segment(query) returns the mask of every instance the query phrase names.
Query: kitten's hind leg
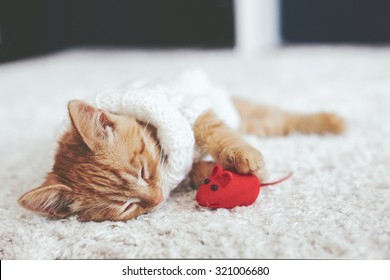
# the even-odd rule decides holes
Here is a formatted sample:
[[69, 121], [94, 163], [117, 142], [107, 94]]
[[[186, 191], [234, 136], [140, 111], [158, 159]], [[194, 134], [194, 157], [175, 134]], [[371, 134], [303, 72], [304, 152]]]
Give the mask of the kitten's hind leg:
[[216, 164], [215, 162], [211, 161], [201, 161], [193, 164], [192, 169], [190, 173], [190, 178], [192, 183], [195, 188], [199, 188], [205, 179], [209, 177], [213, 168]]
[[339, 134], [345, 131], [345, 123], [343, 119], [335, 114], [327, 113], [309, 114], [307, 115], [288, 112], [275, 108], [254, 104], [254, 103], [239, 99], [234, 99], [234, 103], [241, 117], [241, 130], [247, 133], [251, 133], [260, 136], [275, 136], [286, 135], [292, 132], [312, 133], [323, 134], [328, 133]]

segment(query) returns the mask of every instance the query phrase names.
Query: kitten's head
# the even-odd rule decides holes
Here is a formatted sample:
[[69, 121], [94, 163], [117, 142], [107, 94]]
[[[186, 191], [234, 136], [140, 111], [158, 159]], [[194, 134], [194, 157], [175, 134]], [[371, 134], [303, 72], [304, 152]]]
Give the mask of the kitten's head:
[[71, 121], [71, 127], [60, 140], [52, 172], [48, 174], [45, 182], [37, 188], [24, 194], [19, 200], [20, 205], [28, 209], [50, 217], [63, 218], [77, 213], [79, 221], [101, 221], [105, 220], [124, 221], [155, 209], [163, 201], [162, 188], [162, 182], [159, 171], [161, 163], [161, 152], [156, 135], [156, 130], [152, 127], [139, 122], [135, 118], [124, 115], [118, 115], [97, 109], [81, 101], [76, 100], [69, 103], [68, 108]]

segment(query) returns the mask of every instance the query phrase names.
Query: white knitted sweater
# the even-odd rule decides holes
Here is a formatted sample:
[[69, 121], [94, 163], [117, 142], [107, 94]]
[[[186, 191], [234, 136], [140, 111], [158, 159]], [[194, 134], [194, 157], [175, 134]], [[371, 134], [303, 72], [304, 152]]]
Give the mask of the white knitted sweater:
[[157, 128], [157, 134], [162, 148], [167, 156], [167, 162], [162, 169], [163, 179], [163, 194], [165, 199], [171, 190], [180, 184], [190, 171], [193, 161], [198, 159], [199, 155], [196, 151], [193, 127], [198, 117], [207, 110], [212, 109], [215, 114], [228, 125], [234, 129], [238, 129], [240, 120], [237, 112], [229, 97], [223, 89], [210, 83], [204, 72], [196, 70], [186, 72], [173, 82], [161, 84], [153, 84], [144, 81], [140, 81], [115, 89], [105, 90], [96, 94], [88, 101], [93, 105], [99, 108], [113, 112], [130, 115], [141, 121], [149, 123]]

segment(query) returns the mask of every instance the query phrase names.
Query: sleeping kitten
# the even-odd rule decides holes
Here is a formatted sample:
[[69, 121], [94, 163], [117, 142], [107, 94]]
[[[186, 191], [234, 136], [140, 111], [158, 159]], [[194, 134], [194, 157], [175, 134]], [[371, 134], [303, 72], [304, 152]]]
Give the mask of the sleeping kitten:
[[[121, 115], [98, 109], [84, 102], [76, 100], [70, 102], [68, 106], [71, 125], [60, 140], [53, 168], [42, 185], [26, 193], [19, 199], [19, 203], [27, 209], [52, 218], [63, 218], [76, 214], [80, 221], [125, 221], [154, 210], [165, 200], [161, 170], [166, 159], [156, 134], [156, 128], [127, 115]], [[207, 111], [198, 118], [193, 128], [196, 144], [203, 153], [211, 155], [217, 163], [243, 174], [254, 173], [262, 180], [266, 175], [266, 171], [261, 153], [245, 142], [241, 136], [216, 117], [212, 111]], [[286, 135], [292, 132], [315, 133], [343, 133], [345, 125], [341, 118], [333, 114], [325, 114], [301, 115], [261, 106], [242, 100], [234, 100], [234, 104], [241, 118], [241, 131], [262, 136]], [[204, 178], [208, 177], [215, 162], [195, 162], [190, 175], [192, 182], [199, 186]]]

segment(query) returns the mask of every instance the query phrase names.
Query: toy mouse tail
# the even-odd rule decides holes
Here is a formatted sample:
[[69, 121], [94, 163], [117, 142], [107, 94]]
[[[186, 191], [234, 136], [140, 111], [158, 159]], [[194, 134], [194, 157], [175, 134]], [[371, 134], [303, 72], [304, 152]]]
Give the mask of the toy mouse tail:
[[293, 174], [293, 172], [290, 172], [289, 174], [282, 178], [276, 181], [272, 182], [263, 183], [262, 182], [261, 187], [273, 185], [280, 183], [286, 180], [292, 176]]

